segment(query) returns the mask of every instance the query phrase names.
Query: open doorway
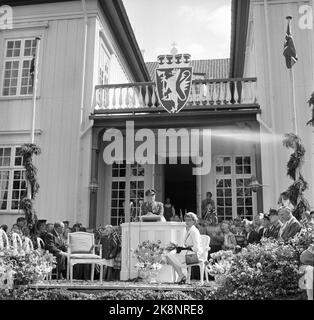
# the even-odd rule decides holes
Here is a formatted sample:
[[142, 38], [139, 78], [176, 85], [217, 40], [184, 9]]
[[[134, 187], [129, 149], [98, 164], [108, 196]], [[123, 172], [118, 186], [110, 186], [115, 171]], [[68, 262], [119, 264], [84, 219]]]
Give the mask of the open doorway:
[[181, 208], [183, 214], [190, 211], [196, 213], [197, 204], [196, 195], [196, 176], [192, 174], [193, 165], [190, 161], [190, 164], [166, 164], [164, 170], [164, 182], [165, 198], [169, 197], [176, 211], [176, 214], [179, 215]]

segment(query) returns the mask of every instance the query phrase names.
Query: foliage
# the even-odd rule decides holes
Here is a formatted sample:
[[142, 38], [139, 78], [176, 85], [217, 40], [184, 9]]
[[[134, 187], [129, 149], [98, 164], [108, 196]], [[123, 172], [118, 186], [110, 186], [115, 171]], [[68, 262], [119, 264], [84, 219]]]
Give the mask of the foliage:
[[35, 281], [41, 279], [51, 271], [55, 265], [55, 257], [47, 251], [32, 250], [28, 252], [21, 250], [18, 252], [13, 248], [1, 250], [0, 261], [0, 272], [2, 268], [7, 274], [7, 278], [2, 280], [3, 282], [0, 281], [0, 288], [5, 285], [9, 282], [16, 284], [21, 284], [26, 285]]
[[160, 245], [161, 241], [152, 242], [147, 240], [138, 245], [137, 249], [133, 251], [134, 256], [136, 257], [138, 262], [137, 261], [136, 267], [140, 270], [157, 270], [161, 268], [161, 264], [163, 259], [165, 249]]
[[286, 191], [290, 201], [295, 207], [293, 213], [296, 218], [300, 220], [302, 213], [309, 209], [310, 207], [308, 202], [303, 195], [303, 192], [308, 188], [308, 184], [300, 172], [302, 166], [304, 162], [305, 150], [301, 140], [298, 136], [293, 133], [284, 134], [286, 135], [283, 141], [283, 145], [287, 148], [293, 149], [294, 151], [291, 155], [289, 160], [287, 164], [287, 174], [290, 178], [294, 180], [293, 184]]
[[226, 275], [229, 271], [231, 267], [234, 254], [232, 250], [222, 250], [212, 254], [208, 264], [207, 269], [210, 275], [214, 276], [221, 275]]
[[298, 272], [299, 264], [299, 255], [294, 246], [272, 239], [264, 239], [261, 244], [250, 244], [247, 248], [243, 248], [241, 252], [233, 255], [229, 269], [224, 273], [225, 277], [225, 281], [223, 285], [217, 288], [216, 290], [209, 293], [208, 299], [227, 300], [244, 300], [267, 299], [274, 299], [280, 296], [287, 296], [290, 294], [295, 294], [299, 292], [298, 284], [299, 276]]
[[169, 291], [137, 290], [110, 290], [95, 294], [88, 294], [79, 292], [75, 292], [61, 289], [46, 290], [39, 290], [22, 287], [12, 290], [0, 290], [0, 300], [194, 300], [193, 295], [179, 291]]
[[308, 101], [309, 106], [311, 109], [311, 114], [312, 118], [305, 124], [310, 125], [314, 127], [314, 91], [311, 95], [310, 99]]
[[23, 159], [23, 165], [25, 168], [25, 178], [27, 183], [30, 187], [31, 199], [27, 197], [21, 199], [20, 208], [24, 211], [26, 220], [28, 225], [29, 225], [31, 230], [33, 229], [37, 220], [33, 207], [32, 199], [34, 199], [39, 190], [39, 186], [37, 178], [37, 169], [33, 163], [33, 155], [39, 155], [41, 152], [40, 148], [33, 144], [23, 144], [19, 153], [19, 154]]

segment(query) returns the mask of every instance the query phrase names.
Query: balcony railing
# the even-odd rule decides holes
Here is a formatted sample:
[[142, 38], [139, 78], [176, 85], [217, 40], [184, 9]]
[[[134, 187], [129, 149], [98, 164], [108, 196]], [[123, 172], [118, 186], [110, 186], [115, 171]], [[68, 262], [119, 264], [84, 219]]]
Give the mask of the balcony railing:
[[[233, 108], [249, 107], [257, 104], [256, 89], [256, 78], [236, 78], [232, 79], [192, 80], [191, 93], [187, 105], [189, 109], [198, 108], [204, 109], [213, 108], [217, 110], [224, 107]], [[129, 113], [130, 112], [151, 112], [160, 110], [161, 108], [156, 92], [156, 84], [153, 82], [142, 82], [140, 83], [112, 84], [95, 86], [94, 107], [95, 113], [108, 113], [117, 111]]]

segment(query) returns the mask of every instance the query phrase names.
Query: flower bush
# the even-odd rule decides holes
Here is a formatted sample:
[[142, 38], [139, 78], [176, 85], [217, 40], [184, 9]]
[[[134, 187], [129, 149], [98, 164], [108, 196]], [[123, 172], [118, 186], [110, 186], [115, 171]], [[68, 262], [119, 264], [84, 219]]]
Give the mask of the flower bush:
[[151, 290], [109, 290], [99, 293], [90, 294], [79, 292], [75, 292], [62, 289], [44, 290], [38, 290], [27, 288], [18, 288], [20, 289], [8, 290], [0, 290], [0, 300], [195, 300], [195, 295], [188, 292], [187, 293], [180, 291], [165, 291], [159, 290], [155, 291]]
[[234, 255], [233, 251], [229, 250], [224, 251], [222, 250], [212, 254], [211, 253], [211, 257], [207, 266], [208, 273], [213, 276], [222, 275], [226, 275], [229, 271], [231, 267], [232, 261], [234, 257]]
[[161, 246], [161, 241], [152, 242], [150, 241], [145, 241], [140, 244], [139, 244], [137, 249], [133, 251], [133, 253], [137, 260], [136, 268], [140, 270], [159, 270], [161, 267], [165, 249]]
[[32, 250], [28, 252], [22, 251], [22, 250], [18, 252], [14, 249], [9, 248], [1, 251], [0, 260], [0, 282], [0, 288], [12, 287], [13, 284], [20, 285], [18, 284], [26, 285], [35, 281], [39, 280], [43, 280], [46, 275], [54, 268], [55, 264], [55, 257], [51, 254], [49, 252], [43, 251]]
[[299, 255], [293, 246], [279, 241], [268, 239], [264, 239], [261, 244], [252, 244], [238, 253], [229, 258], [231, 263], [228, 270], [224, 271], [225, 277], [225, 281], [223, 285], [219, 287], [209, 295], [209, 299], [238, 300], [273, 299], [280, 296], [287, 296], [290, 294], [295, 294], [299, 292], [298, 284], [299, 276], [298, 272], [299, 264]]

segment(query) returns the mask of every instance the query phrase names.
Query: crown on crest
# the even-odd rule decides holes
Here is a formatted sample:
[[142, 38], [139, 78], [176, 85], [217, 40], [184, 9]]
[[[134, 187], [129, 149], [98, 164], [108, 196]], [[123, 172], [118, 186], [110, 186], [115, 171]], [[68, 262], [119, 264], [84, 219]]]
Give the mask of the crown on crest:
[[159, 68], [179, 67], [186, 67], [190, 66], [191, 60], [191, 55], [189, 54], [169, 54], [167, 55], [159, 55], [157, 58], [159, 64]]

